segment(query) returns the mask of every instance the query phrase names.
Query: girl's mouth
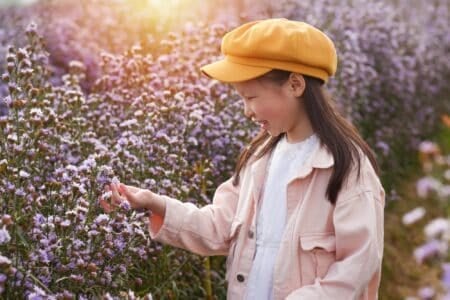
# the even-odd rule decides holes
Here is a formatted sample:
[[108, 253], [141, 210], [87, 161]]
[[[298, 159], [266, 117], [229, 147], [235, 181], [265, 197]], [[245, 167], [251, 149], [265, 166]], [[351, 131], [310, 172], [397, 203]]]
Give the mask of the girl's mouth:
[[268, 121], [263, 120], [261, 121], [257, 121], [257, 122], [260, 126], [261, 129], [263, 129], [267, 130], [269, 124]]

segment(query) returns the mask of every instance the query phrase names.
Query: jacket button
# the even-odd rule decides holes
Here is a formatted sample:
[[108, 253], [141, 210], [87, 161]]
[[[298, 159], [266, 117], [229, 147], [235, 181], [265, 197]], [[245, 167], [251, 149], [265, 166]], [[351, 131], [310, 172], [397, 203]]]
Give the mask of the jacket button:
[[237, 276], [237, 280], [240, 282], [243, 282], [245, 278], [244, 277], [242, 274], [238, 274]]
[[249, 230], [248, 232], [248, 236], [251, 240], [254, 236], [254, 232], [251, 230]]

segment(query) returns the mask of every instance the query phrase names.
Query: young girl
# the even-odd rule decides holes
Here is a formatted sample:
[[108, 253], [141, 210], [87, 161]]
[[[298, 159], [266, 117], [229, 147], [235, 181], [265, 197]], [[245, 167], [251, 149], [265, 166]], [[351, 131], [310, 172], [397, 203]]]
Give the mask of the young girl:
[[378, 176], [379, 172], [374, 153], [358, 134], [357, 130], [334, 109], [323, 84], [336, 72], [337, 56], [333, 42], [322, 32], [309, 24], [280, 18], [263, 20], [246, 23], [227, 33], [223, 38], [221, 48], [224, 59], [205, 66], [201, 70], [208, 76], [231, 84], [243, 98], [245, 115], [261, 125], [261, 130], [239, 157], [235, 174], [216, 189], [212, 204], [199, 208], [192, 204], [131, 186], [111, 184], [113, 200], [111, 205], [101, 200], [102, 207], [108, 212], [127, 199], [133, 208], [145, 208], [151, 210], [149, 232], [153, 239], [203, 255], [228, 255], [227, 262], [228, 299], [377, 299], [380, 280], [383, 251], [385, 193]]

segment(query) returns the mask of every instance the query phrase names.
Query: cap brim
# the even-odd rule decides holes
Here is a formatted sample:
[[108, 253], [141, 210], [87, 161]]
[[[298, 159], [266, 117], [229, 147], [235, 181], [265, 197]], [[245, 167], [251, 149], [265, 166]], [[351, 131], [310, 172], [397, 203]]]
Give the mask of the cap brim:
[[239, 82], [248, 80], [253, 79], [262, 75], [272, 70], [272, 68], [251, 66], [242, 64], [235, 63], [225, 59], [209, 64], [204, 66], [199, 69], [207, 76], [214, 79], [224, 82], [230, 83], [235, 82]]

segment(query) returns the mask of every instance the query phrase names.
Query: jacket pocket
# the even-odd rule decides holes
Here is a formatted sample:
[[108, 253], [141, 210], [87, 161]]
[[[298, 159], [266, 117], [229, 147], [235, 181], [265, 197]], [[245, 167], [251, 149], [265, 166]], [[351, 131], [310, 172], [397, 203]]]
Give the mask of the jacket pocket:
[[233, 221], [230, 230], [230, 238], [231, 238], [229, 250], [228, 255], [226, 261], [226, 280], [229, 281], [230, 273], [234, 259], [235, 255], [238, 234], [243, 223], [240, 221]]
[[302, 250], [301, 265], [300, 267], [304, 284], [312, 284], [317, 277], [324, 278], [330, 266], [336, 259], [336, 239], [334, 233], [322, 233], [324, 234], [304, 235], [300, 235], [300, 246]]

